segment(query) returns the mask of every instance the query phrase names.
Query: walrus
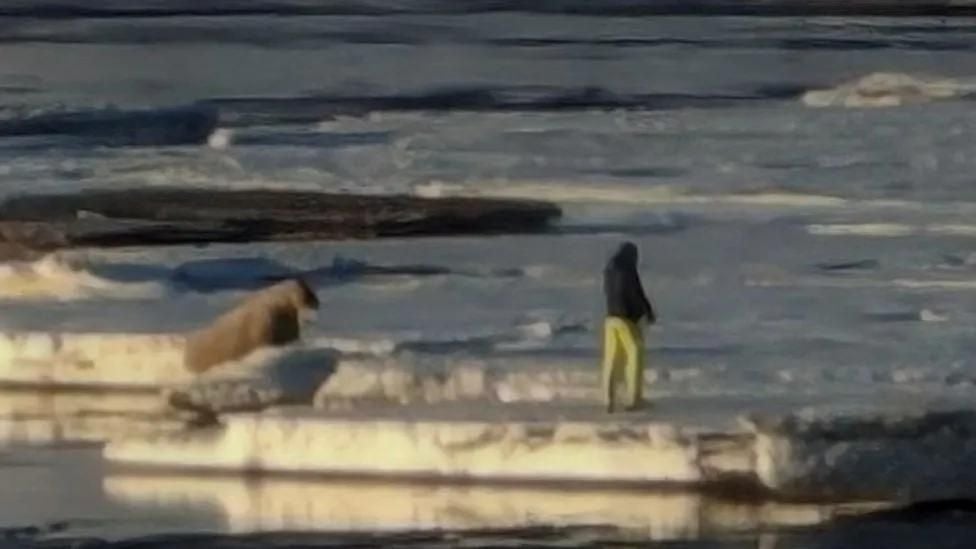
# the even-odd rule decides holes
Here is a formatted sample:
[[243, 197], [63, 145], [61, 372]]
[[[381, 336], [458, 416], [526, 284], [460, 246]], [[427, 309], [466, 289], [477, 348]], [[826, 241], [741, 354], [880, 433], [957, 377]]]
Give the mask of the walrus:
[[242, 358], [257, 349], [269, 346], [283, 346], [299, 339], [301, 324], [305, 317], [314, 315], [320, 304], [315, 294], [303, 280], [295, 278], [280, 282], [255, 293], [231, 310], [220, 316], [209, 326], [189, 334], [184, 355], [184, 366], [193, 373], [202, 373], [221, 363]]

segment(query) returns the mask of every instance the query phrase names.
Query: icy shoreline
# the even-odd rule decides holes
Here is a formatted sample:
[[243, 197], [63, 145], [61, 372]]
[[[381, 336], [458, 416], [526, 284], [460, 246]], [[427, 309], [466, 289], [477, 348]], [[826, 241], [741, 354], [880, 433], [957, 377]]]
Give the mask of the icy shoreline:
[[[0, 423], [7, 444], [88, 441], [107, 442], [103, 455], [112, 464], [186, 471], [410, 478], [491, 482], [540, 482], [638, 485], [745, 486], [778, 498], [844, 501], [864, 499], [911, 501], [976, 496], [969, 478], [976, 462], [976, 414], [960, 398], [935, 406], [920, 399], [894, 404], [911, 392], [857, 407], [857, 394], [824, 400], [819, 407], [805, 409], [799, 394], [773, 405], [773, 394], [731, 401], [718, 394], [666, 398], [655, 395], [656, 379], [648, 379], [651, 399], [648, 409], [625, 415], [606, 415], [599, 406], [596, 372], [569, 368], [541, 369], [409, 360], [409, 353], [381, 356], [343, 355], [329, 349], [302, 346], [258, 354], [204, 376], [193, 376], [183, 367], [180, 335], [7, 334], [0, 340], [5, 357], [0, 375], [7, 384], [34, 387], [101, 387], [105, 396], [119, 389], [142, 391], [130, 400], [91, 396], [57, 400], [43, 396], [14, 399]], [[188, 427], [202, 419], [208, 427]]]
[[[976, 411], [963, 408], [929, 410], [892, 405], [843, 410], [834, 408], [755, 413], [762, 403], [741, 402], [730, 407], [718, 397], [703, 397], [689, 409], [678, 400], [654, 402], [648, 409], [630, 414], [606, 415], [595, 401], [576, 399], [503, 403], [483, 397], [406, 403], [364, 401], [352, 407], [273, 406], [258, 412], [218, 412], [201, 427], [195, 413], [173, 409], [160, 394], [151, 392], [47, 393], [23, 390], [3, 395], [9, 407], [0, 414], [0, 438], [7, 447], [85, 442], [105, 443], [103, 456], [111, 466], [134, 471], [167, 471], [181, 474], [290, 475], [486, 483], [639, 487], [677, 487], [791, 501], [923, 501], [976, 497], [970, 479], [976, 459]], [[695, 408], [715, 411], [700, 417]], [[715, 421], [724, 410], [726, 421]]]
[[[296, 410], [278, 410], [255, 414], [235, 414], [221, 417], [221, 425], [182, 433], [112, 440], [105, 448], [104, 457], [114, 464], [154, 469], [394, 478], [415, 478], [493, 482], [588, 483], [620, 485], [748, 486], [777, 498], [826, 501], [885, 500], [913, 501], [974, 496], [971, 482], [960, 482], [976, 462], [976, 437], [967, 429], [976, 417], [973, 412], [905, 414], [897, 418], [874, 414], [804, 424], [787, 417], [792, 430], [766, 428], [752, 422], [743, 431], [707, 432], [692, 424], [658, 422], [651, 415], [617, 420], [582, 421], [534, 418], [530, 419], [461, 420], [425, 418], [423, 410], [414, 409], [404, 418], [339, 415]], [[904, 429], [916, 430], [917, 436], [905, 437]]]

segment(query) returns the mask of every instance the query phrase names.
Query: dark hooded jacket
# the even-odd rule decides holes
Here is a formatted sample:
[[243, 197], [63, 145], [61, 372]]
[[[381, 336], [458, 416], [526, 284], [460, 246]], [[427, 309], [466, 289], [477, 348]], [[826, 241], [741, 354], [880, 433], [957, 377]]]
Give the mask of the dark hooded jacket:
[[604, 290], [607, 306], [607, 315], [624, 318], [633, 322], [637, 322], [646, 315], [648, 323], [656, 322], [655, 312], [646, 296], [637, 271], [638, 249], [632, 242], [623, 243], [606, 265], [604, 272]]

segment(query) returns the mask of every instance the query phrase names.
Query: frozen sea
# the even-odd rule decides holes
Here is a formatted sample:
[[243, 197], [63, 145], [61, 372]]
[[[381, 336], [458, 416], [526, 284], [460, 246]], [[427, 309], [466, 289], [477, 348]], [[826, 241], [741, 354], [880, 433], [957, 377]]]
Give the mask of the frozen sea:
[[[565, 215], [552, 232], [541, 235], [75, 251], [63, 262], [3, 267], [0, 330], [166, 333], [197, 328], [268, 274], [309, 270], [324, 307], [308, 338], [382, 355], [416, 366], [459, 363], [542, 372], [582, 372], [596, 380], [601, 312], [600, 278], [603, 262], [621, 239], [639, 243], [644, 280], [661, 320], [648, 334], [650, 395], [675, 415], [687, 408], [711, 424], [729, 423], [728, 402], [758, 410], [874, 406], [915, 408], [972, 401], [976, 394], [973, 330], [976, 313], [976, 157], [971, 150], [976, 134], [976, 20], [966, 18], [674, 16], [504, 8], [464, 9], [423, 1], [424, 8], [366, 1], [341, 3], [332, 11], [301, 2], [194, 10], [179, 2], [155, 2], [147, 12], [78, 2], [0, 9], [0, 195], [171, 185], [537, 198], [560, 203]], [[219, 480], [210, 493], [191, 482], [96, 481], [83, 455], [12, 450], [0, 476], [22, 479], [25, 466], [46, 486], [79, 484], [80, 502], [33, 489], [1, 495], [0, 525], [84, 524], [89, 510], [112, 526], [77, 531], [102, 536], [205, 531], [260, 532], [267, 517], [289, 514], [260, 504], [288, 490]], [[330, 530], [466, 526], [464, 521], [338, 519]], [[447, 273], [427, 275], [363, 275], [355, 266], [441, 266]], [[710, 532], [697, 523], [653, 539], [696, 539]], [[307, 512], [316, 521], [275, 526], [313, 530], [335, 514]], [[321, 486], [306, 501], [343, 497], [345, 487]], [[780, 547], [769, 540], [735, 538], [728, 546]], [[873, 75], [873, 87], [858, 94], [843, 86]], [[192, 505], [217, 509], [232, 518], [209, 519]], [[693, 503], [669, 502], [700, 518], [698, 495]], [[178, 486], [170, 498], [145, 495]], [[613, 513], [583, 515], [613, 522]]]

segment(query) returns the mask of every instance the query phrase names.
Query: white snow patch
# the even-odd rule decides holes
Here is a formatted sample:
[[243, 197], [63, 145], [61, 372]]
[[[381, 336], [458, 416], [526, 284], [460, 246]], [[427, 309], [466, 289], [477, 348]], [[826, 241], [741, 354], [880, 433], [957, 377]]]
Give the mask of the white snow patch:
[[944, 322], [949, 320], [949, 317], [946, 315], [938, 313], [929, 309], [922, 309], [919, 314], [919, 319], [924, 322]]
[[[315, 396], [314, 403], [316, 407], [327, 409], [357, 407], [384, 404], [436, 403], [475, 400], [506, 403], [525, 402], [579, 401], [597, 402], [599, 398], [599, 379], [597, 371], [555, 367], [545, 368], [523, 368], [508, 370], [490, 368], [480, 361], [473, 359], [453, 364], [419, 365], [393, 358], [379, 361], [343, 361], [335, 372], [319, 389]], [[656, 375], [647, 376], [652, 384]]]
[[23, 299], [36, 300], [40, 299], [69, 300], [94, 299], [149, 299], [163, 297], [168, 291], [167, 286], [156, 282], [124, 282], [112, 280], [92, 273], [85, 257], [54, 253], [34, 261], [17, 261], [0, 264], [0, 299], [16, 300]]
[[218, 128], [211, 133], [207, 140], [207, 143], [210, 148], [217, 150], [226, 150], [232, 145], [234, 134], [233, 129], [223, 128]]
[[973, 83], [947, 78], [924, 78], [901, 73], [877, 72], [829, 89], [807, 91], [802, 97], [802, 102], [809, 107], [833, 107], [866, 108], [893, 107], [954, 98], [970, 93], [975, 89]]
[[885, 237], [898, 237], [909, 236], [917, 233], [918, 229], [909, 225], [888, 223], [868, 223], [864, 224], [834, 224], [830, 225], [820, 224], [807, 225], [808, 232], [813, 235], [824, 236], [862, 236]]
[[586, 320], [557, 314], [550, 314], [543, 311], [528, 314], [509, 329], [464, 330], [455, 332], [427, 333], [418, 330], [389, 333], [362, 334], [355, 336], [332, 335], [312, 337], [308, 341], [314, 346], [331, 348], [346, 354], [355, 354], [382, 357], [392, 355], [398, 352], [422, 349], [489, 347], [498, 350], [524, 350], [544, 347], [555, 337], [565, 332], [582, 329], [586, 326]]
[[557, 181], [547, 182], [519, 182], [515, 181], [481, 182], [476, 185], [464, 186], [434, 182], [414, 186], [414, 193], [419, 196], [433, 198], [456, 196], [467, 196], [540, 200], [550, 200], [562, 203], [611, 203], [633, 205], [725, 205], [833, 208], [848, 205], [848, 200], [832, 196], [782, 192], [727, 194], [689, 194], [680, 189], [668, 185], [642, 186], [561, 183]]
[[954, 224], [935, 224], [927, 227], [927, 232], [937, 235], [950, 236], [962, 236], [971, 237], [976, 236], [976, 225]]
[[806, 226], [809, 234], [821, 236], [857, 236], [880, 237], [901, 237], [917, 235], [940, 236], [950, 236], [971, 237], [976, 236], [976, 225], [948, 224], [914, 225], [891, 223], [864, 223], [862, 224], [813, 224]]
[[[892, 282], [893, 286], [911, 289], [926, 289], [949, 290], [969, 290], [976, 289], [976, 281], [972, 280], [943, 280], [935, 279], [929, 280], [907, 279], [896, 279]], [[938, 321], [938, 315], [934, 315], [930, 313], [928, 321]]]
[[331, 348], [345, 354], [354, 354], [376, 356], [387, 356], [393, 354], [397, 349], [400, 342], [397, 338], [379, 336], [375, 337], [314, 336], [307, 339], [309, 344], [316, 347]]

